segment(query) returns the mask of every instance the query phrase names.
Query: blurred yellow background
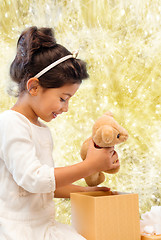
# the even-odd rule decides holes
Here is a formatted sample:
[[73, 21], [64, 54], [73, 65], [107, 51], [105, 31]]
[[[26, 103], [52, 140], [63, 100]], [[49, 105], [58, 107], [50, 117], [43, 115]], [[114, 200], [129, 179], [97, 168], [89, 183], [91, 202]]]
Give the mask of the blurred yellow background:
[[[71, 51], [79, 49], [79, 57], [87, 61], [90, 78], [84, 82], [79, 90], [71, 100], [68, 114], [64, 114], [48, 124], [52, 132], [55, 148], [53, 154], [56, 166], [65, 166], [81, 161], [79, 153], [82, 142], [90, 136], [93, 123], [100, 115], [108, 110], [112, 112], [116, 120], [128, 130], [129, 138], [127, 142], [116, 147], [121, 163], [120, 172], [115, 175], [106, 175], [106, 181], [102, 184], [114, 190], [139, 193], [140, 203], [140, 214], [150, 209], [152, 205], [161, 205], [161, 81], [161, 0], [56, 0], [0, 0], [0, 67], [1, 71], [0, 88], [0, 111], [10, 108], [17, 99], [7, 94], [15, 94], [17, 87], [10, 80], [9, 73], [9, 66], [14, 56], [18, 37], [24, 28], [34, 25], [41, 27], [53, 27], [57, 41], [65, 46]], [[56, 200], [57, 213], [56, 219], [64, 223], [70, 223], [70, 200]], [[77, 182], [85, 187], [84, 179]]]

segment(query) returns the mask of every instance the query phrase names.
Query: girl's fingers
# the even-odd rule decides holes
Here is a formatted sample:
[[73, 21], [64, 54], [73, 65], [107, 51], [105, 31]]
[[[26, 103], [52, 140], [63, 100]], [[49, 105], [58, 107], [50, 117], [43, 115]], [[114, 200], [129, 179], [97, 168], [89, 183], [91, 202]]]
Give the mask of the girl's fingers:
[[86, 191], [90, 192], [95, 191], [110, 191], [110, 188], [106, 187], [99, 187], [95, 186], [97, 187], [86, 187]]
[[110, 147], [110, 151], [111, 153], [115, 152], [114, 149], [114, 147]]
[[97, 187], [97, 190], [95, 191], [110, 191], [110, 188], [106, 187]]
[[112, 157], [112, 164], [114, 169], [120, 166], [120, 164], [117, 152], [115, 150], [114, 153]]
[[114, 168], [118, 168], [116, 167], [120, 166], [119, 159], [115, 159], [117, 160], [113, 163]]

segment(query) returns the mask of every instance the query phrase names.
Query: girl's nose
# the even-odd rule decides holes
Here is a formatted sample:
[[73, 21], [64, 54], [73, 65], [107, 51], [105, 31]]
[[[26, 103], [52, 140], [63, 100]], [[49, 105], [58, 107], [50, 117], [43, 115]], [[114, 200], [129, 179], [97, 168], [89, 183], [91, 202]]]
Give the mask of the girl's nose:
[[68, 103], [64, 104], [64, 106], [62, 108], [63, 112], [67, 112], [68, 110]]

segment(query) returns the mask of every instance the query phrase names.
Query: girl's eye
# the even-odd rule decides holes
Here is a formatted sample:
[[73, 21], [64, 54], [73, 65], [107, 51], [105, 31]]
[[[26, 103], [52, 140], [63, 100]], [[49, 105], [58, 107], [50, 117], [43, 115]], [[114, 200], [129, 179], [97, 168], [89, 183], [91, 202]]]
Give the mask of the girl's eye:
[[61, 98], [59, 99], [63, 102], [67, 101], [65, 99]]

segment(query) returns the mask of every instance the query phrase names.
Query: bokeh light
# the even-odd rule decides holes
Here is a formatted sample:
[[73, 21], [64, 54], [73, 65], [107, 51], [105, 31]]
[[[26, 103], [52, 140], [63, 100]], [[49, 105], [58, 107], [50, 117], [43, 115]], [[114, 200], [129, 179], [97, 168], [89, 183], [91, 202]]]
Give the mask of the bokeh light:
[[[93, 123], [100, 115], [108, 110], [112, 112], [116, 120], [128, 130], [129, 138], [127, 142], [116, 147], [121, 163], [121, 170], [115, 175], [106, 175], [106, 181], [102, 184], [110, 187], [114, 190], [139, 193], [140, 205], [140, 213], [144, 213], [154, 205], [161, 205], [161, 110], [161, 0], [155, 0], [68, 0], [15, 0], [0, 0], [0, 63], [1, 69], [0, 92], [0, 111], [10, 108], [17, 99], [12, 96], [8, 96], [8, 92], [12, 94], [16, 93], [16, 87], [10, 80], [8, 72], [10, 64], [14, 56], [17, 39], [23, 29], [33, 25], [54, 28], [57, 41], [65, 46], [71, 51], [79, 49], [79, 57], [87, 62], [90, 79], [85, 80], [78, 92], [71, 100], [69, 111], [48, 124], [52, 132], [55, 147], [53, 153], [56, 166], [63, 166], [73, 164], [81, 161], [79, 152], [81, 145], [86, 138], [90, 136]], [[70, 223], [70, 200], [56, 199], [57, 214], [56, 219], [64, 223]], [[83, 179], [76, 183], [86, 186]]]

